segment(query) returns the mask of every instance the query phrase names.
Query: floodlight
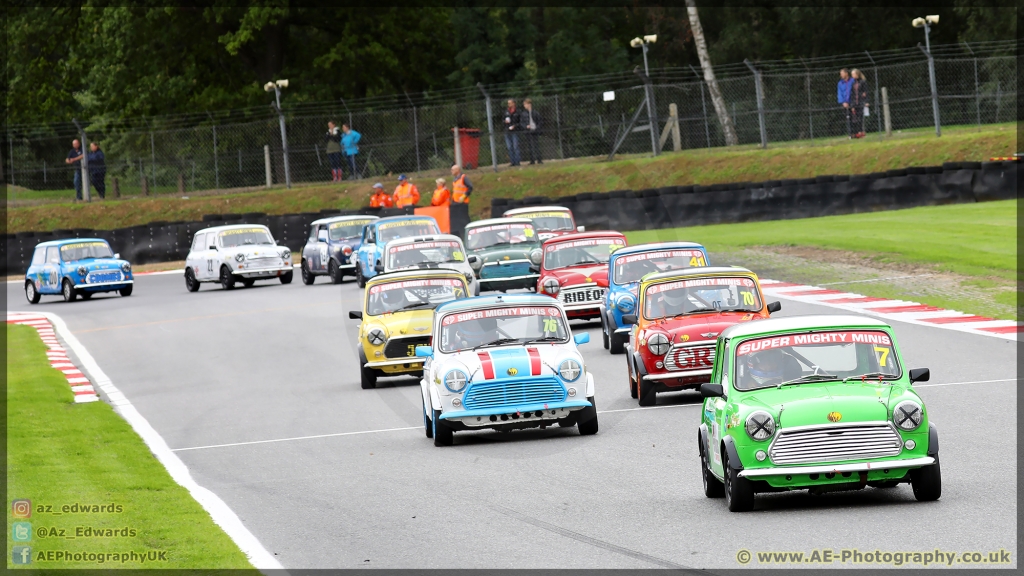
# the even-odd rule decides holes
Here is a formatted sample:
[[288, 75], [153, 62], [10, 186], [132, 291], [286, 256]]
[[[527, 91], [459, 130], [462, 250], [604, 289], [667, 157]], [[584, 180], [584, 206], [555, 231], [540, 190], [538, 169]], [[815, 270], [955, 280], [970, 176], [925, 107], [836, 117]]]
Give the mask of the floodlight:
[[269, 82], [263, 86], [264, 90], [268, 92], [273, 90], [275, 86], [274, 82]]
[[[653, 35], [645, 35], [642, 39], [647, 43], [655, 43], [657, 39], [657, 35], [655, 34], [651, 34]], [[936, 19], [937, 21], [937, 17], [936, 15]]]
[[630, 41], [630, 46], [634, 48], [640, 47], [642, 45], [642, 41], [638, 36]]
[[290, 82], [286, 79], [282, 79], [284, 80], [278, 80], [276, 83], [277, 86], [281, 88], [287, 88], [289, 83]]
[[930, 24], [938, 24], [939, 22], [939, 15], [929, 15], [924, 19]]

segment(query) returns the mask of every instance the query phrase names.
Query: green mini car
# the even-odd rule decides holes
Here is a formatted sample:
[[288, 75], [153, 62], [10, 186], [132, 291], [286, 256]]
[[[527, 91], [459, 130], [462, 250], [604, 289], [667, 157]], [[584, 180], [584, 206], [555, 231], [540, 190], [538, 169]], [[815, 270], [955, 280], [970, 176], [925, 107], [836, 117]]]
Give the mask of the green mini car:
[[891, 326], [866, 316], [793, 316], [738, 324], [725, 329], [718, 337], [710, 382], [700, 387], [704, 402], [698, 436], [704, 492], [710, 499], [724, 496], [731, 512], [753, 510], [755, 493], [808, 489], [813, 493], [872, 488], [890, 488], [909, 482], [918, 501], [938, 500], [941, 493], [938, 433], [912, 383], [929, 380], [928, 368], [904, 370]]
[[477, 276], [480, 291], [504, 291], [512, 289], [528, 289], [535, 290], [542, 258], [541, 243], [531, 221], [525, 218], [497, 218], [473, 222], [465, 227], [465, 244], [468, 254], [467, 260]]

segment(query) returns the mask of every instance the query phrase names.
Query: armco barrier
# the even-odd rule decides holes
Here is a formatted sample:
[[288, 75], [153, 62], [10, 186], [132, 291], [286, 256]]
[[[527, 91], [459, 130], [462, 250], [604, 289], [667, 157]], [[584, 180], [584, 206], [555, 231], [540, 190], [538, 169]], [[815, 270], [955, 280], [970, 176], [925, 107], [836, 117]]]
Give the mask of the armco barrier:
[[584, 225], [589, 230], [615, 229], [620, 230], [656, 229], [710, 224], [802, 218], [888, 210], [919, 206], [1010, 199], [1017, 197], [1017, 161], [947, 163], [940, 167], [916, 167], [862, 175], [819, 176], [814, 178], [720, 184], [709, 186], [672, 186], [635, 192], [619, 190], [603, 194], [587, 193], [552, 199], [537, 198], [511, 199], [492, 199], [492, 217], [500, 217], [507, 209], [546, 204], [561, 205], [571, 209], [578, 225]]

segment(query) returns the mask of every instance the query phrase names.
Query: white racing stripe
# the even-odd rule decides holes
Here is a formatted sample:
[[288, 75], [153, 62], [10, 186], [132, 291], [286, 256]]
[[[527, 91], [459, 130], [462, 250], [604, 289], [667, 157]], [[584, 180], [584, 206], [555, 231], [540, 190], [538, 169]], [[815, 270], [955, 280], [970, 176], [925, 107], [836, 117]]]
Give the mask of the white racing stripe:
[[236, 514], [213, 492], [197, 484], [182, 461], [171, 451], [164, 440], [121, 392], [114, 385], [87, 350], [71, 332], [61, 318], [56, 314], [41, 312], [28, 315], [46, 317], [53, 325], [69, 348], [75, 353], [83, 367], [92, 377], [95, 384], [118, 413], [128, 422], [177, 483], [187, 489], [192, 496], [239, 547], [256, 569], [263, 571], [284, 569], [280, 563], [243, 524]]

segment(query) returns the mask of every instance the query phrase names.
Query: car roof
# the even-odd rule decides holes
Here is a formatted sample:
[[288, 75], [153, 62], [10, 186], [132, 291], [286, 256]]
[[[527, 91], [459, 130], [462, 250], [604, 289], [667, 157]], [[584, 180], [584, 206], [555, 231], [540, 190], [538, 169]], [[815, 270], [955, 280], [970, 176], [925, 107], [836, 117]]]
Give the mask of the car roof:
[[411, 215], [389, 216], [391, 217], [380, 218], [372, 223], [371, 225], [378, 225], [383, 223], [407, 220], [429, 220], [434, 221], [436, 226], [436, 221], [433, 217], [426, 215], [418, 215], [415, 214]]
[[545, 240], [544, 244], [554, 243], [595, 238], [604, 238], [613, 237], [615, 238], [624, 237], [623, 233], [616, 231], [593, 231], [591, 232], [576, 232], [553, 237]]
[[559, 302], [550, 296], [526, 293], [521, 294], [506, 294], [486, 296], [480, 296], [450, 301], [441, 304], [435, 310], [439, 312], [461, 311], [510, 305], [558, 306]]
[[363, 220], [367, 219], [372, 220], [379, 220], [379, 217], [372, 215], [345, 215], [341, 216], [338, 216], [322, 218], [311, 222], [311, 225], [315, 225], [338, 222], [349, 220]]
[[648, 243], [624, 247], [617, 250], [613, 253], [614, 257], [627, 254], [632, 254], [659, 250], [683, 248], [705, 248], [702, 244], [684, 241], [670, 241], [668, 242]]
[[851, 327], [876, 328], [891, 328], [888, 324], [878, 319], [865, 316], [853, 315], [802, 315], [777, 318], [771, 318], [754, 322], [745, 322], [731, 326], [722, 332], [720, 337], [727, 338], [733, 338], [764, 334], [779, 331], [803, 331]]
[[263, 228], [269, 232], [269, 228], [267, 226], [260, 224], [239, 223], [239, 224], [224, 225], [205, 228], [197, 231], [196, 233], [207, 233], [212, 231], [217, 232], [225, 230], [252, 227]]
[[571, 215], [571, 210], [568, 208], [560, 206], [548, 205], [542, 205], [540, 206], [533, 206], [516, 208], [505, 211], [504, 214], [508, 214], [510, 216], [514, 216], [519, 214], [536, 212], [547, 211], [568, 211]]
[[499, 224], [522, 223], [532, 225], [532, 221], [526, 218], [501, 217], [503, 218], [494, 218], [474, 221], [466, 225], [465, 228], [468, 229], [483, 226]]
[[66, 245], [64, 244], [83, 242], [100, 242], [109, 243], [108, 241], [102, 238], [88, 237], [82, 238], [67, 238], [42, 242], [37, 244], [36, 247], [44, 247]]
[[461, 243], [462, 241], [460, 237], [450, 234], [433, 234], [431, 235], [424, 235], [394, 239], [387, 242], [386, 246], [409, 244], [419, 242], [442, 241], [457, 241]]
[[747, 275], [756, 275], [746, 268], [729, 266], [709, 266], [707, 267], [697, 267], [674, 270], [649, 274], [642, 278], [641, 282], [645, 284], [680, 278], [695, 277], [710, 275], [726, 275], [730, 274]]
[[448, 269], [416, 269], [414, 270], [403, 270], [376, 275], [366, 281], [367, 285], [375, 284], [379, 283], [405, 280], [424, 279], [447, 277], [456, 277], [465, 280], [465, 276], [459, 271]]

